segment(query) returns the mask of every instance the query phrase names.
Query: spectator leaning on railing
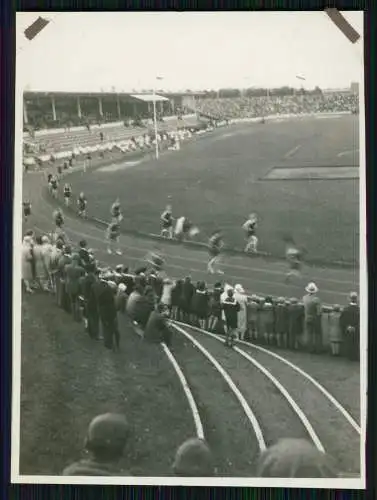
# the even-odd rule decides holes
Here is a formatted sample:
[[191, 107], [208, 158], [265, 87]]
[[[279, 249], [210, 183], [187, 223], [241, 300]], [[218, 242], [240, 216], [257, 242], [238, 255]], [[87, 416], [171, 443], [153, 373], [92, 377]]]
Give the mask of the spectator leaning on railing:
[[[148, 329], [148, 339], [164, 338], [167, 343], [172, 338], [163, 334], [156, 326], [156, 317], [176, 319], [195, 326], [200, 326], [218, 334], [226, 333], [226, 345], [232, 345], [238, 333], [246, 340], [251, 340], [256, 343], [291, 349], [310, 349], [315, 352], [322, 353], [322, 315], [327, 315], [323, 324], [327, 326], [327, 335], [333, 355], [346, 355], [351, 359], [359, 359], [359, 328], [360, 312], [356, 293], [350, 294], [350, 303], [341, 311], [339, 307], [323, 308], [317, 295], [318, 289], [314, 283], [309, 283], [302, 304], [295, 298], [290, 299], [252, 296], [248, 298], [237, 285], [238, 296], [234, 294], [232, 286], [218, 282], [211, 290], [204, 282], [198, 282], [196, 287], [188, 276], [183, 280], [174, 280], [166, 277], [161, 269], [161, 262], [149, 257], [146, 265], [132, 272], [122, 264], [113, 269], [100, 269], [91, 249], [86, 248], [86, 243], [83, 239], [75, 249], [60, 234], [52, 245], [46, 236], [36, 236], [30, 229], [24, 237], [22, 247], [22, 279], [26, 292], [38, 291], [55, 293], [58, 307], [71, 314], [76, 321], [82, 322], [89, 337], [94, 339], [103, 338], [105, 347], [109, 349], [119, 348], [121, 329], [125, 315], [131, 319], [140, 331]], [[241, 312], [241, 298], [245, 300], [245, 310]]]

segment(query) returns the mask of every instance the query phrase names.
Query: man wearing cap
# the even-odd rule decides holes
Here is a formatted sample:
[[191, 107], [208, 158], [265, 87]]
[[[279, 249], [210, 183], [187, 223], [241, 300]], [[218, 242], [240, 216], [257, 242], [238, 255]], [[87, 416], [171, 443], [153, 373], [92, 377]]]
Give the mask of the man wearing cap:
[[310, 282], [305, 289], [307, 293], [303, 298], [305, 319], [304, 328], [304, 344], [307, 344], [310, 350], [317, 353], [319, 352], [322, 346], [321, 315], [321, 302], [317, 295], [318, 291], [318, 288], [314, 282]]
[[358, 303], [358, 296], [356, 292], [352, 292], [350, 295], [350, 302], [343, 310], [340, 319], [340, 326], [344, 340], [344, 350], [347, 357], [352, 360], [358, 360], [360, 355], [359, 334], [360, 336], [360, 309]]
[[216, 470], [213, 463], [213, 456], [207, 444], [204, 439], [192, 438], [185, 441], [177, 450], [172, 468], [175, 476], [186, 477], [212, 477], [216, 475]]
[[89, 426], [85, 442], [85, 449], [89, 454], [89, 458], [78, 461], [64, 469], [62, 476], [130, 476], [129, 473], [120, 469], [118, 464], [123, 455], [125, 446], [128, 440], [130, 433], [128, 423], [123, 415], [107, 413], [109, 414], [100, 415], [93, 419]]

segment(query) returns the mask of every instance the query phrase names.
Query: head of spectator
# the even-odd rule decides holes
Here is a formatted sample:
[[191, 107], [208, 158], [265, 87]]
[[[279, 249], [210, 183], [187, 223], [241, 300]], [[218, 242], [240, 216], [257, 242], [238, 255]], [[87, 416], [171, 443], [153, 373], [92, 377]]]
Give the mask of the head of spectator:
[[36, 245], [42, 245], [42, 237], [43, 236], [39, 235], [35, 238], [35, 241]]
[[310, 282], [306, 287], [305, 290], [309, 295], [313, 295], [317, 294], [319, 290], [315, 283], [314, 282]]
[[334, 304], [332, 310], [333, 308], [333, 312], [340, 312], [341, 310], [341, 309], [340, 305], [336, 304]]
[[206, 290], [206, 283], [203, 281], [199, 281], [197, 284], [197, 290], [202, 292]]
[[236, 284], [234, 289], [236, 293], [241, 294], [245, 294], [245, 291], [241, 284]]
[[268, 304], [273, 305], [273, 300], [271, 296], [267, 296], [265, 299], [265, 303]]
[[26, 231], [25, 236], [30, 236], [28, 237], [34, 238], [35, 235], [33, 230], [29, 229], [31, 230]]
[[232, 288], [228, 288], [227, 293], [227, 297], [229, 298], [233, 298], [234, 294], [234, 289]]
[[127, 440], [129, 436], [129, 427], [124, 415], [108, 413], [95, 417], [92, 421], [89, 426], [85, 443], [86, 448], [98, 462], [104, 463], [111, 462], [117, 462], [122, 457]]
[[86, 240], [81, 240], [79, 243], [80, 248], [87, 248], [87, 244]]
[[258, 461], [257, 472], [257, 477], [296, 478], [333, 478], [337, 477], [337, 472], [335, 464], [330, 456], [320, 451], [307, 441], [302, 439], [282, 439], [262, 453]]
[[67, 255], [71, 255], [72, 253], [72, 249], [70, 245], [65, 245], [64, 248], [64, 254]]
[[192, 438], [185, 441], [177, 450], [172, 468], [175, 476], [186, 477], [213, 477], [216, 473], [213, 461], [213, 456], [207, 444], [204, 440], [197, 438]]
[[349, 296], [350, 302], [350, 304], [357, 305], [358, 303], [358, 294], [355, 292], [351, 292]]

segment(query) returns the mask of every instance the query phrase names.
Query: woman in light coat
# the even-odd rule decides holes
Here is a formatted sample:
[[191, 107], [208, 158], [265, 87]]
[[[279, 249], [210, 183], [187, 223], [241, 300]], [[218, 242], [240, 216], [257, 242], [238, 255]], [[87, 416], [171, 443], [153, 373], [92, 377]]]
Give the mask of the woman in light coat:
[[22, 279], [25, 286], [26, 292], [33, 293], [31, 287], [31, 283], [34, 277], [33, 274], [33, 240], [31, 236], [26, 236], [23, 238], [21, 259], [22, 265]]
[[238, 313], [238, 334], [240, 340], [244, 340], [247, 327], [247, 297], [245, 291], [241, 284], [236, 284], [235, 289], [234, 297], [236, 301], [240, 304], [240, 309]]

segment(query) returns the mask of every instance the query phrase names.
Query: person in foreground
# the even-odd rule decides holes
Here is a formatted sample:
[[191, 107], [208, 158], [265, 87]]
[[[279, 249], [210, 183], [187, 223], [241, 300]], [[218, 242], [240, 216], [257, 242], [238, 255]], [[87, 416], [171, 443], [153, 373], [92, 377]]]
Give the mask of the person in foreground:
[[129, 436], [129, 426], [124, 416], [120, 414], [107, 413], [96, 417], [90, 423], [85, 443], [85, 449], [90, 457], [76, 462], [65, 468], [62, 474], [64, 476], [129, 476], [129, 473], [120, 469], [118, 463], [123, 456], [124, 448]]
[[259, 459], [257, 467], [257, 477], [284, 478], [334, 478], [338, 477], [338, 472], [336, 469], [335, 463], [331, 457], [325, 453], [320, 451], [304, 439], [298, 439], [286, 438], [280, 440], [262, 453]]
[[183, 443], [177, 450], [172, 468], [174, 475], [182, 477], [211, 477], [216, 475], [216, 470], [213, 463], [213, 456], [205, 440], [197, 438], [190, 438]]

